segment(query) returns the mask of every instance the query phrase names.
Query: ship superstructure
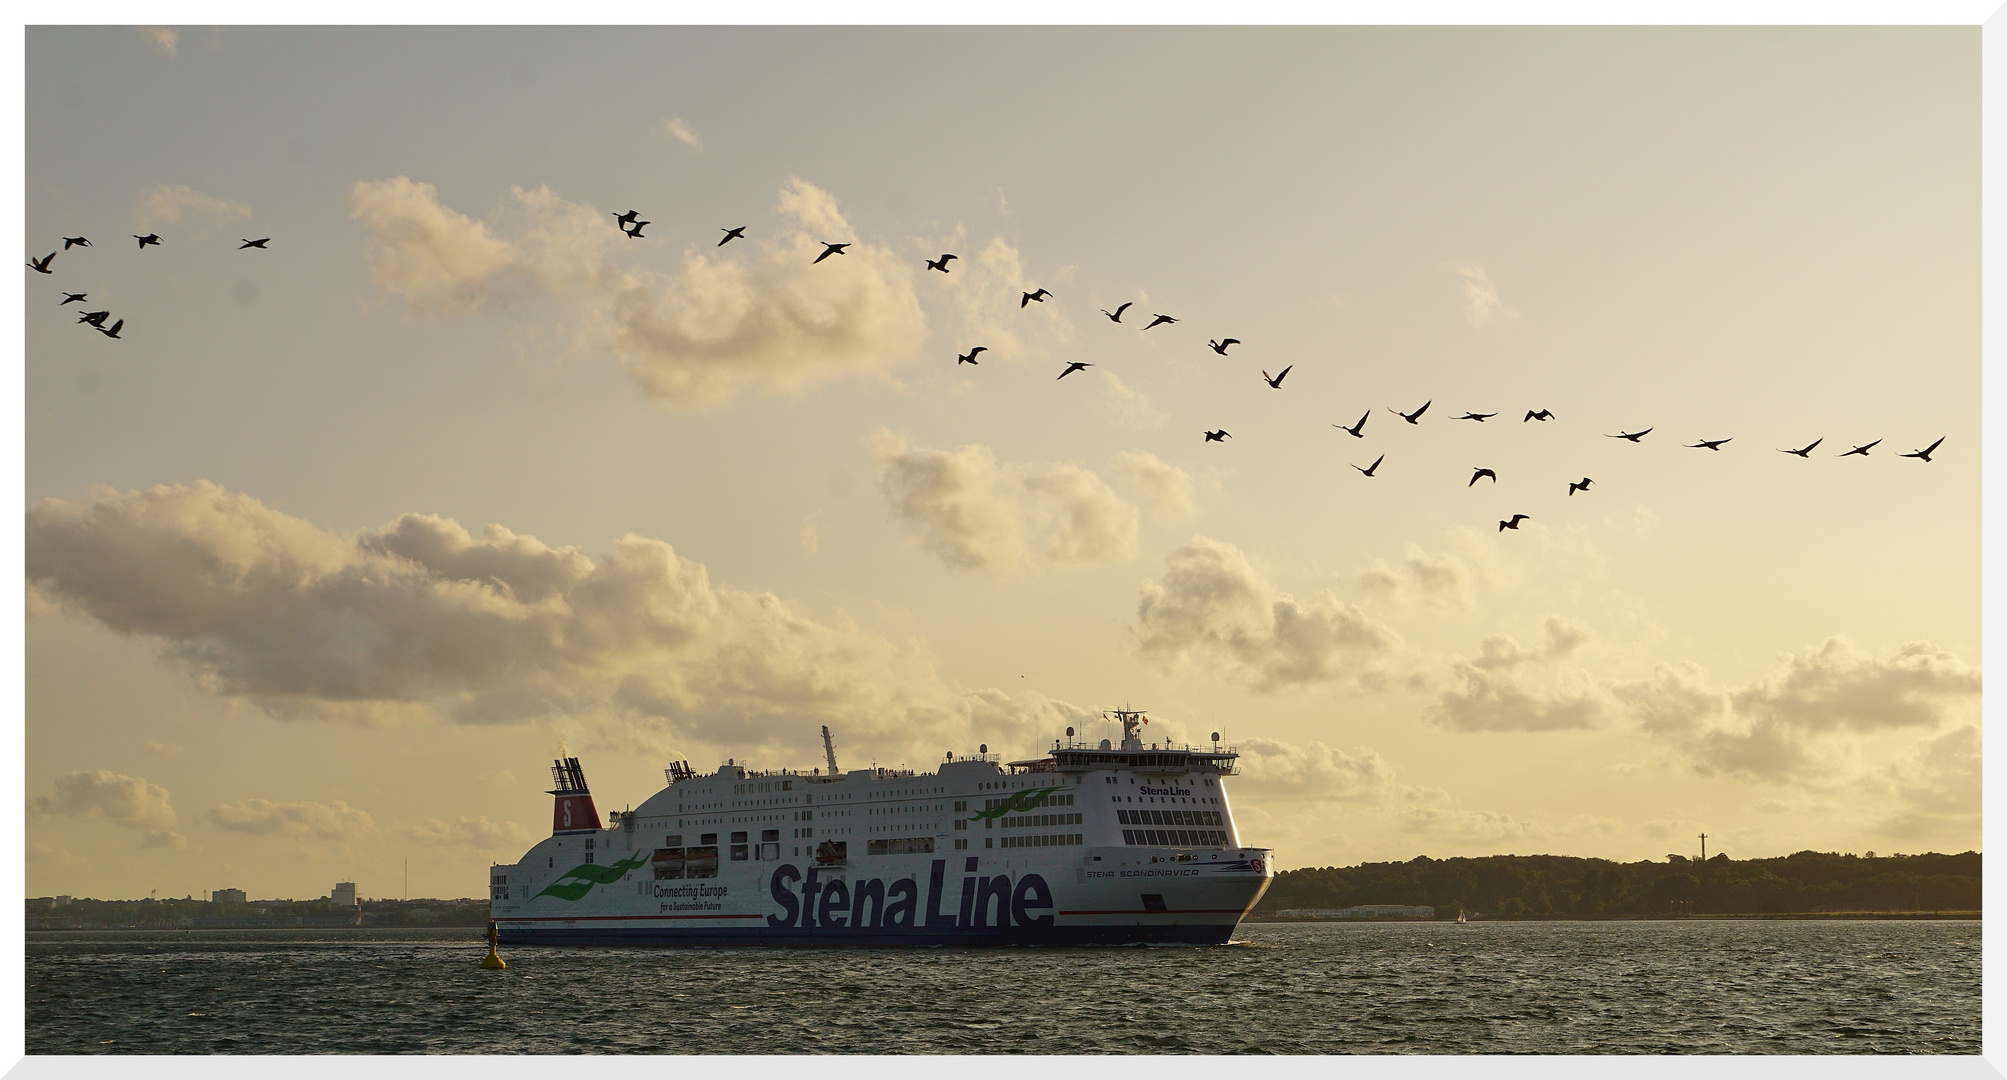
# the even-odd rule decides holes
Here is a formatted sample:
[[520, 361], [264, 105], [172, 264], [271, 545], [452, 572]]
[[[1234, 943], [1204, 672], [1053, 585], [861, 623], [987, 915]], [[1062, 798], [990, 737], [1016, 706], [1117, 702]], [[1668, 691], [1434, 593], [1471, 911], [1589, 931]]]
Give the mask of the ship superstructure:
[[514, 864], [491, 867], [491, 910], [503, 942], [562, 944], [936, 944], [1224, 942], [1265, 890], [1273, 873], [1268, 849], [1241, 846], [1224, 782], [1236, 770], [1234, 749], [1145, 744], [1139, 735], [1142, 711], [1124, 708], [1108, 714], [1123, 725], [1120, 746], [1076, 740], [1072, 729], [1043, 756], [1004, 763], [984, 745], [976, 755], [948, 755], [932, 772], [874, 767], [839, 772], [829, 731], [822, 730], [828, 769], [767, 771], [730, 760], [706, 776], [679, 762], [666, 769], [667, 786], [630, 811], [610, 813], [602, 825], [577, 758], [555, 762], [553, 832]]

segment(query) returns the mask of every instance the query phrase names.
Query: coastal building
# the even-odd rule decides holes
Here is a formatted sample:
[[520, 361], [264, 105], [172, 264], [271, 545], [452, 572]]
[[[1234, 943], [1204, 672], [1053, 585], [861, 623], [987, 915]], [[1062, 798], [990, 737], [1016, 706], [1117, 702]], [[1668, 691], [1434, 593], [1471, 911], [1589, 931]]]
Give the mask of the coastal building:
[[1281, 909], [1275, 912], [1276, 917], [1296, 919], [1344, 920], [1375, 919], [1434, 919], [1435, 907], [1427, 905], [1356, 905], [1343, 909]]
[[354, 882], [340, 882], [335, 884], [329, 898], [335, 906], [357, 907], [356, 886]]
[[219, 889], [212, 892], [211, 897], [213, 902], [242, 904], [247, 902], [247, 895], [245, 891], [237, 889]]

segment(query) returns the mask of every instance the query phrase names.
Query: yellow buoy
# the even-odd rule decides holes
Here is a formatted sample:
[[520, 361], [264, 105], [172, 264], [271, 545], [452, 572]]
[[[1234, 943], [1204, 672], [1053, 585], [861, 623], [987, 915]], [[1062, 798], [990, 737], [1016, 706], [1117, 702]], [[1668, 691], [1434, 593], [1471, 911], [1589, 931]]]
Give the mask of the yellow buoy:
[[499, 936], [496, 924], [491, 920], [488, 930], [487, 939], [491, 949], [488, 954], [478, 965], [483, 969], [506, 969], [506, 964], [499, 955], [497, 949]]

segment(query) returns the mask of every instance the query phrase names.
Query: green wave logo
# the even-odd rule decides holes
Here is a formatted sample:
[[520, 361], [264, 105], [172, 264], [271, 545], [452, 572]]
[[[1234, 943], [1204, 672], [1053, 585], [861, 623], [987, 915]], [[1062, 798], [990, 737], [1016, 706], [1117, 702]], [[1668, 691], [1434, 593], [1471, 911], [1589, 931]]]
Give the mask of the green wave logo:
[[646, 857], [642, 855], [607, 865], [585, 864], [572, 868], [555, 883], [536, 896], [554, 896], [566, 901], [578, 901], [595, 886], [613, 883], [629, 872], [645, 865]]
[[1027, 812], [1035, 808], [1037, 801], [1057, 790], [1057, 786], [1019, 792], [1005, 799], [995, 808], [977, 812], [971, 815], [972, 819], [979, 820], [998, 817], [1015, 812]]

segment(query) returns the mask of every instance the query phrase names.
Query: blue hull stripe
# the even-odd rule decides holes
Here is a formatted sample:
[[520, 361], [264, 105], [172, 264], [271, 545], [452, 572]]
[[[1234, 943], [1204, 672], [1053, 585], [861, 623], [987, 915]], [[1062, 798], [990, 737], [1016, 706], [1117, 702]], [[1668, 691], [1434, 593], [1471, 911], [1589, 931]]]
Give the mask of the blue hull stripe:
[[629, 946], [665, 945], [756, 946], [982, 946], [1037, 945], [1222, 944], [1229, 941], [1238, 924], [1221, 922], [1204, 924], [1025, 927], [955, 931], [916, 929], [907, 931], [824, 929], [726, 927], [706, 928], [668, 926], [535, 928], [505, 924], [498, 926], [501, 944]]

